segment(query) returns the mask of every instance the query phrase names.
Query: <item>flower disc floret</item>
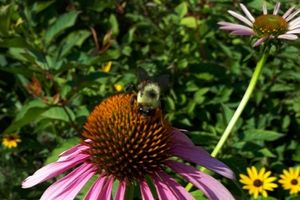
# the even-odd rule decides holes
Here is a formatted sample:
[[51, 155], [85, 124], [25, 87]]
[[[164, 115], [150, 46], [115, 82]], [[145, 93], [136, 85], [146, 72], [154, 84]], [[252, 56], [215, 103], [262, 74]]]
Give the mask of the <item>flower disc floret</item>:
[[267, 15], [262, 15], [256, 18], [253, 24], [253, 28], [257, 35], [261, 37], [268, 37], [272, 35], [273, 36], [278, 36], [285, 33], [288, 29], [288, 24], [285, 19], [284, 20], [281, 16], [273, 15], [269, 15], [271, 14]]

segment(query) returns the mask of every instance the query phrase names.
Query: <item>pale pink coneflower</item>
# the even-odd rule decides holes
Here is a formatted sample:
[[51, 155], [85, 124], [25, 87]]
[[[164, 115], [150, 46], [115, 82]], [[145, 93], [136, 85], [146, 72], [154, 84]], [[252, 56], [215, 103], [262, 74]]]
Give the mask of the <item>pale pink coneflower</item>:
[[296, 8], [294, 7], [289, 8], [281, 17], [278, 14], [280, 7], [280, 3], [277, 3], [274, 8], [273, 13], [269, 14], [267, 10], [266, 4], [264, 1], [262, 11], [263, 9], [263, 14], [255, 18], [252, 15], [244, 4], [239, 4], [245, 16], [231, 10], [228, 11], [230, 15], [231, 15], [239, 20], [244, 23], [244, 25], [227, 22], [222, 21], [217, 23], [220, 25], [220, 29], [225, 30], [231, 31], [231, 34], [236, 35], [255, 36], [259, 39], [255, 42], [253, 46], [258, 46], [268, 39], [274, 39], [274, 38], [290, 40], [295, 40], [299, 37], [296, 35], [300, 33], [300, 17], [295, 17], [300, 13], [300, 9], [294, 10]]
[[101, 102], [92, 112], [89, 116], [83, 130], [84, 141], [61, 154], [56, 162], [46, 165], [24, 180], [21, 187], [28, 188], [68, 171], [72, 170], [71, 172], [51, 185], [42, 195], [41, 200], [73, 200], [83, 187], [93, 176], [97, 177], [85, 196], [85, 200], [110, 200], [112, 195], [112, 189], [114, 182], [119, 184], [114, 196], [114, 200], [123, 200], [128, 188], [138, 184], [142, 200], [154, 200], [156, 196], [152, 192], [149, 186], [150, 181], [155, 186], [157, 198], [161, 200], [190, 200], [194, 198], [165, 171], [168, 168], [191, 183], [205, 194], [211, 200], [233, 200], [234, 198], [231, 194], [219, 181], [189, 165], [183, 164], [178, 158], [201, 165], [230, 179], [234, 179], [234, 173], [224, 164], [211, 156], [204, 150], [193, 144], [183, 131], [172, 127], [164, 117], [160, 108], [156, 109], [154, 114], [149, 117], [139, 113], [136, 101], [132, 101], [133, 94], [116, 94]]

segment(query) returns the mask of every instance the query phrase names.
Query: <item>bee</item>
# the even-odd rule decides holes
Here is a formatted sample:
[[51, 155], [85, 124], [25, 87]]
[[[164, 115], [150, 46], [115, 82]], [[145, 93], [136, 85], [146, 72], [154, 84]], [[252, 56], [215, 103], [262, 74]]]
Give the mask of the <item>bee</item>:
[[137, 75], [139, 80], [139, 84], [137, 86], [137, 93], [133, 97], [136, 101], [138, 105], [138, 112], [145, 116], [150, 116], [154, 114], [156, 109], [161, 107], [161, 96], [163, 92], [164, 92], [168, 85], [169, 80], [169, 76], [167, 75], [161, 75], [156, 78], [150, 77], [146, 71], [142, 68], [138, 68]]

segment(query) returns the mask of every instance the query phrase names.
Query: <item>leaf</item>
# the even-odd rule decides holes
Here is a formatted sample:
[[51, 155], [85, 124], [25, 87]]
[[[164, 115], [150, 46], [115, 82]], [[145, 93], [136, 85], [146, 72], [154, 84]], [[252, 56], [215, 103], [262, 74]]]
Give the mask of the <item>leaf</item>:
[[0, 33], [3, 35], [8, 35], [9, 28], [10, 24], [11, 16], [11, 10], [12, 6], [10, 5], [4, 5], [0, 7]]
[[29, 46], [24, 39], [25, 38], [19, 37], [15, 37], [13, 38], [6, 38], [4, 39], [0, 38], [0, 47], [9, 48], [13, 47], [20, 48], [28, 48]]
[[195, 199], [200, 200], [206, 200], [208, 199], [204, 196], [203, 192], [199, 191], [201, 190], [197, 190], [192, 192], [191, 193], [191, 194]]
[[[52, 107], [49, 109], [40, 116], [42, 117], [49, 118], [51, 119], [64, 121], [68, 122], [70, 120], [65, 110], [61, 107]], [[75, 117], [73, 113], [70, 109], [66, 108], [68, 112], [72, 119], [76, 118]]]
[[255, 129], [251, 129], [253, 130], [249, 130], [245, 131], [244, 136], [244, 140], [247, 141], [273, 141], [278, 139], [283, 136], [284, 136], [283, 134], [273, 131], [263, 130]]
[[4, 133], [12, 133], [19, 129], [25, 125], [29, 124], [33, 122], [40, 117], [41, 114], [45, 112], [48, 108], [47, 105], [42, 102], [38, 100], [36, 100], [29, 102], [27, 105], [23, 106], [23, 107], [9, 127], [6, 129], [5, 129]]
[[32, 8], [32, 12], [38, 13], [44, 10], [49, 7], [49, 6], [55, 2], [55, 0], [50, 0], [52, 1], [48, 1], [36, 2], [34, 3]]
[[180, 24], [189, 28], [196, 28], [197, 26], [197, 19], [195, 17], [189, 16], [187, 17], [185, 17], [181, 19]]
[[78, 11], [72, 11], [58, 17], [54, 24], [51, 25], [46, 32], [44, 37], [46, 44], [49, 44], [52, 40], [66, 29], [73, 26], [75, 23], [78, 16], [80, 12]]
[[175, 11], [180, 17], [180, 18], [184, 17], [187, 13], [188, 11], [188, 7], [186, 2], [182, 2], [182, 3], [178, 5], [175, 9]]
[[62, 50], [60, 54], [60, 57], [63, 57], [69, 53], [71, 49], [75, 46], [81, 47], [82, 43], [92, 34], [89, 31], [85, 30], [78, 30], [80, 31], [75, 31], [69, 34], [63, 42]]
[[110, 14], [109, 21], [111, 25], [112, 32], [114, 35], [118, 35], [119, 31], [119, 26], [118, 21], [115, 15], [113, 13], [111, 16]]

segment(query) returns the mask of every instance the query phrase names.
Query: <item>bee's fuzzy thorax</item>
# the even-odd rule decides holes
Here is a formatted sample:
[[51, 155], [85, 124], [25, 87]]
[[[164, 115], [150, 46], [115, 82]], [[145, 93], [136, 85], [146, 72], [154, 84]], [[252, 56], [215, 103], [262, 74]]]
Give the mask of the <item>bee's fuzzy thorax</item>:
[[151, 83], [146, 83], [142, 89], [138, 91], [137, 98], [137, 102], [142, 105], [153, 109], [159, 106], [160, 104], [160, 88], [158, 84], [153, 82], [149, 82]]

